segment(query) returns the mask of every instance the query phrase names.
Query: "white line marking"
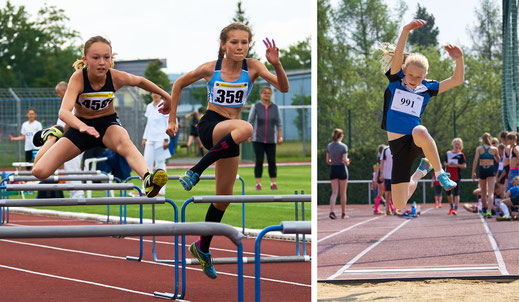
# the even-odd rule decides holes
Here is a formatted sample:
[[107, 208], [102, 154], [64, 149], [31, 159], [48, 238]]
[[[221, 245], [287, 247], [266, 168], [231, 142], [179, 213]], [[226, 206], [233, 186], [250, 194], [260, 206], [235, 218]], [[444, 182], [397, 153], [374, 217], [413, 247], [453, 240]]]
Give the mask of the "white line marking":
[[127, 292], [144, 295], [154, 297], [154, 295], [150, 293], [147, 293], [128, 289], [109, 285], [104, 284], [100, 283], [83, 280], [55, 275], [38, 272], [19, 268], [2, 265], [0, 263], [0, 267], [7, 269], [14, 270], [27, 273], [32, 274], [48, 277], [70, 281], [92, 285], [108, 288]]
[[325, 237], [318, 240], [317, 243], [328, 239], [342, 233], [350, 230], [358, 226], [368, 222], [372, 221], [381, 217], [383, 216], [378, 216], [356, 224], [344, 229], [340, 231], [329, 235]]
[[481, 215], [479, 215], [485, 229], [489, 238], [489, 240], [493, 249], [498, 263], [499, 269], [502, 275], [509, 275], [508, 271], [507, 271], [505, 263], [496, 242], [494, 237], [487, 224], [484, 217]]
[[[332, 280], [339, 276], [340, 275], [346, 270], [350, 267], [363, 256], [379, 244], [392, 235], [392, 234], [411, 221], [411, 219], [408, 219], [395, 228], [369, 247], [367, 248], [351, 260], [334, 274], [330, 276], [326, 279], [331, 280]], [[434, 208], [431, 208], [427, 210], [422, 212], [422, 214], [423, 214], [432, 209]]]
[[370, 273], [391, 273], [418, 272], [445, 271], [482, 271], [495, 270], [499, 270], [499, 267], [493, 266], [489, 267], [447, 267], [429, 268], [423, 267], [425, 268], [421, 268], [389, 269], [390, 268], [384, 269], [367, 269], [347, 270], [342, 273], [347, 274]]
[[[1, 239], [0, 241], [16, 244], [26, 245], [36, 247], [44, 248], [66, 252], [76, 253], [108, 258], [123, 260], [128, 261], [125, 257], [108, 255], [89, 252], [62, 248], [25, 242], [8, 240], [6, 239]], [[266, 278], [262, 277], [261, 280], [269, 281], [273, 282], [306, 287], [311, 287], [311, 284], [305, 284], [294, 282], [289, 281]], [[142, 260], [140, 262], [149, 264], [165, 266], [170, 267], [174, 267], [174, 264], [160, 263], [154, 261]], [[223, 275], [234, 277], [239, 276], [236, 274], [219, 271], [218, 274]], [[201, 268], [197, 268], [185, 266], [187, 270], [200, 271], [201, 273], [202, 269]], [[250, 276], [244, 275], [244, 278], [255, 279], [255, 276]]]

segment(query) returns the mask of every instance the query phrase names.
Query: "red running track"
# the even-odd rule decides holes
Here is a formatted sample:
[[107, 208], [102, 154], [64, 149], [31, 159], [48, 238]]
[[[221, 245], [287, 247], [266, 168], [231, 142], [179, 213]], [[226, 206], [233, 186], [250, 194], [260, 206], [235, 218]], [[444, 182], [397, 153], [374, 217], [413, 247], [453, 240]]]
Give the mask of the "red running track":
[[372, 207], [368, 205], [347, 205], [347, 214], [351, 218], [332, 220], [328, 218], [329, 206], [318, 206], [318, 280], [340, 280], [357, 279], [442, 277], [473, 276], [515, 275], [519, 274], [519, 221], [499, 222], [494, 218], [483, 220], [480, 215], [467, 212], [461, 207], [457, 216], [447, 215], [449, 206], [441, 208], [421, 205], [422, 216], [414, 219], [407, 219], [395, 216], [374, 216]]
[[[151, 238], [145, 237], [143, 262], [125, 260], [125, 256], [138, 256], [139, 248], [138, 238], [110, 238], [79, 238], [0, 240], [0, 301], [158, 301], [153, 295], [154, 291], [174, 293], [174, 268], [172, 264], [160, 264], [153, 261]], [[311, 301], [311, 264], [307, 263], [281, 263], [273, 264], [265, 263], [261, 265], [262, 281], [261, 285], [263, 301]], [[185, 300], [192, 301], [237, 301], [237, 265], [215, 265], [219, 277], [215, 280], [210, 279], [204, 275], [199, 266], [187, 266], [187, 286]], [[11, 213], [10, 225], [69, 225], [94, 224], [94, 222], [59, 218], [16, 214]], [[262, 255], [290, 256], [295, 254], [295, 243], [275, 240], [262, 239]], [[213, 257], [236, 257], [236, 247], [226, 237], [213, 237], [212, 248]], [[244, 301], [254, 301], [254, 264], [244, 264]], [[172, 259], [174, 254], [173, 237], [157, 237], [157, 249], [159, 259]], [[253, 257], [254, 247], [254, 238], [245, 238], [243, 242], [244, 248], [244, 256]], [[188, 236], [185, 242], [190, 243], [197, 238]], [[310, 244], [307, 244], [307, 252], [310, 253]]]

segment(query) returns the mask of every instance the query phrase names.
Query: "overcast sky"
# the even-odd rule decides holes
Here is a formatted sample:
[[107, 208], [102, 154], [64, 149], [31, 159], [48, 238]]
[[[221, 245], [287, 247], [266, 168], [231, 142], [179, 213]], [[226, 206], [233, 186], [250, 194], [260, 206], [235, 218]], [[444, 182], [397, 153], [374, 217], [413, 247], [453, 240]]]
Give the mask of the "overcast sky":
[[[126, 60], [156, 58], [166, 58], [168, 65], [166, 73], [180, 73], [190, 71], [202, 63], [216, 59], [219, 45], [219, 34], [222, 28], [229, 24], [234, 16], [238, 0], [88, 0], [84, 1], [70, 0], [10, 0], [12, 4], [19, 6], [24, 5], [33, 17], [45, 3], [64, 9], [69, 19], [69, 27], [80, 32], [82, 43], [92, 36], [101, 35], [110, 38], [114, 52], [118, 53], [117, 59]], [[264, 46], [261, 40], [266, 37], [273, 38], [281, 49], [311, 36], [314, 24], [312, 20], [312, 0], [243, 0], [242, 6], [253, 29], [256, 53], [264, 58]], [[0, 0], [0, 6], [4, 7], [8, 0]]]

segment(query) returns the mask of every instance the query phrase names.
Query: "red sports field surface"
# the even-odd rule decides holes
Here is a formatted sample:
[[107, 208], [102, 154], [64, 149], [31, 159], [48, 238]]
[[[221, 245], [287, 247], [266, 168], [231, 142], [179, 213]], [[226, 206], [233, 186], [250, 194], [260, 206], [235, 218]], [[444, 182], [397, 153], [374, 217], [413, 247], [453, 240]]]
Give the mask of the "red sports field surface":
[[[143, 262], [125, 260], [125, 256], [138, 256], [139, 248], [138, 238], [109, 238], [26, 239], [20, 240], [0, 240], [0, 301], [159, 301], [153, 295], [154, 291], [174, 293], [174, 268], [172, 264], [160, 264], [153, 261], [151, 238], [145, 237]], [[311, 264], [307, 263], [265, 263], [261, 265], [262, 286], [262, 301], [311, 301]], [[199, 266], [187, 266], [187, 286], [185, 300], [192, 301], [237, 301], [237, 265], [215, 265], [219, 277], [214, 281], [204, 275]], [[92, 224], [93, 222], [38, 216], [11, 214], [10, 225], [69, 225]], [[262, 239], [262, 255], [291, 256], [296, 254], [294, 242]], [[213, 237], [212, 248], [213, 257], [236, 257], [236, 247], [226, 237]], [[254, 301], [254, 264], [244, 264], [244, 301]], [[163, 259], [172, 259], [174, 254], [173, 237], [157, 237], [158, 258]], [[253, 257], [254, 247], [254, 238], [245, 238], [243, 242], [244, 248], [244, 256]], [[186, 237], [186, 243], [191, 243], [196, 237]], [[311, 246], [307, 243], [307, 253]]]
[[441, 208], [435, 209], [430, 205], [422, 206], [422, 216], [409, 220], [395, 216], [374, 216], [372, 207], [367, 205], [347, 205], [347, 213], [351, 218], [332, 220], [328, 218], [329, 206], [318, 206], [318, 280], [335, 280], [393, 278], [478, 276], [519, 275], [519, 221], [505, 222], [497, 222], [495, 218], [483, 220], [480, 215], [467, 212], [461, 208], [458, 212], [458, 216], [447, 215], [448, 204]]

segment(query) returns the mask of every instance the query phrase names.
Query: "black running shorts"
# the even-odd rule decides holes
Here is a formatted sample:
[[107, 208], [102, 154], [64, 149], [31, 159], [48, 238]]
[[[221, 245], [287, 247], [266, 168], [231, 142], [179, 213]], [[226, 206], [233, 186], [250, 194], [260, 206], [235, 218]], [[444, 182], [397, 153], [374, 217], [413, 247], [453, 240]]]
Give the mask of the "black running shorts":
[[95, 147], [106, 147], [102, 141], [108, 127], [112, 125], [117, 125], [122, 127], [119, 119], [116, 113], [113, 114], [93, 119], [87, 119], [79, 117], [78, 118], [87, 125], [95, 128], [100, 134], [99, 138], [95, 138], [95, 137], [91, 135], [86, 133], [82, 133], [78, 130], [70, 126], [63, 136], [71, 140], [73, 144], [79, 148], [82, 152], [88, 149]]

